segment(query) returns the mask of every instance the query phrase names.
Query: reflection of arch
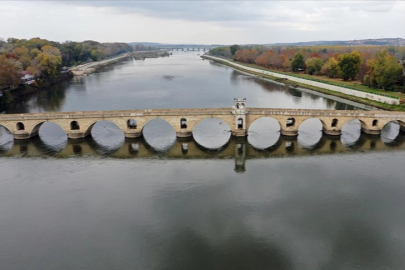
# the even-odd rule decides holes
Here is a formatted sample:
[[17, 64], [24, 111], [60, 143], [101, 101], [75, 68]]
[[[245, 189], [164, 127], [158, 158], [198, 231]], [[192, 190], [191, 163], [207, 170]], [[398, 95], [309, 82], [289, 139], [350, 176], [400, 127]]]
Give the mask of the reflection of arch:
[[70, 126], [70, 130], [80, 130], [80, 126], [78, 122], [76, 121], [71, 121]]
[[95, 153], [103, 155], [111, 155], [118, 151], [124, 144], [125, 140], [122, 140], [122, 142], [115, 144], [110, 145], [107, 147], [103, 144], [99, 142], [91, 136], [90, 136], [83, 138], [84, 142], [85, 143], [80, 143], [76, 141], [73, 141], [73, 144], [80, 144], [84, 146], [88, 145], [90, 149], [94, 151]]
[[206, 147], [201, 144], [193, 137], [193, 142], [199, 150], [200, 150], [207, 153], [218, 153], [223, 151], [228, 148], [232, 140], [232, 137], [230, 136], [227, 142], [223, 145], [217, 148], [212, 148]]
[[[381, 135], [381, 137], [384, 143], [392, 143], [400, 136], [401, 132], [401, 121], [397, 120], [390, 120], [392, 121], [388, 121], [382, 124]], [[397, 127], [396, 133], [392, 134], [393, 131], [396, 131], [390, 128], [394, 126], [391, 124], [395, 124], [394, 128], [395, 127]], [[395, 136], [390, 136], [390, 135], [394, 135]]]
[[261, 147], [256, 146], [249, 141], [248, 142], [251, 147], [255, 150], [261, 152], [268, 152], [270, 153], [276, 151], [282, 145], [285, 140], [285, 138], [279, 134], [279, 136], [276, 142], [273, 144], [269, 146], [264, 148], [259, 148]]
[[276, 121], [278, 125], [277, 127], [277, 131], [280, 131], [281, 129], [281, 123], [276, 119], [270, 116], [263, 116], [259, 117], [255, 119], [248, 124], [250, 125], [245, 128], [249, 130], [253, 123], [254, 123], [258, 120], [261, 119], [265, 119], [265, 118], [269, 119], [274, 122], [275, 121]]
[[127, 122], [127, 128], [130, 129], [137, 129], [137, 124], [136, 120], [132, 119], [128, 119]]
[[25, 130], [25, 127], [23, 123], [22, 122], [18, 122], [16, 125], [16, 130], [21, 131]]

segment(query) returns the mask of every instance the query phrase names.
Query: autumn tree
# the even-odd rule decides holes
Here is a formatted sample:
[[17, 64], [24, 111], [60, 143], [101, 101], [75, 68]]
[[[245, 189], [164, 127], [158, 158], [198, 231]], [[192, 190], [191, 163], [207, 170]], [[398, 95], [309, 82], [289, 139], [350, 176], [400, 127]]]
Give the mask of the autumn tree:
[[48, 45], [46, 45], [40, 49], [42, 52], [35, 58], [36, 62], [37, 60], [41, 66], [42, 73], [46, 76], [53, 76], [57, 74], [61, 65], [62, 61], [61, 56], [59, 49]]
[[332, 57], [328, 59], [328, 60], [322, 68], [322, 73], [326, 75], [331, 78], [337, 78], [339, 74], [339, 70], [338, 61], [335, 57]]
[[360, 70], [361, 61], [361, 57], [359, 53], [356, 51], [351, 52], [353, 53], [346, 53], [342, 55], [339, 56], [339, 61], [338, 65], [340, 69], [341, 75], [344, 81], [348, 81], [350, 79], [355, 80], [356, 77]]
[[20, 67], [16, 66], [14, 61], [7, 58], [3, 55], [0, 55], [0, 85], [6, 86], [8, 87], [17, 86], [20, 82], [20, 78], [18, 74], [19, 68]]
[[365, 83], [371, 86], [375, 86], [384, 89], [384, 90], [393, 85], [399, 76], [400, 77], [403, 73], [403, 69], [394, 56], [390, 55], [386, 50], [382, 50], [375, 54], [374, 58], [368, 61], [367, 65], [369, 69], [369, 77], [366, 77], [364, 80]]
[[292, 61], [291, 62], [291, 68], [293, 72], [297, 72], [301, 69], [303, 69], [305, 68], [305, 64], [303, 55], [300, 53], [296, 53]]

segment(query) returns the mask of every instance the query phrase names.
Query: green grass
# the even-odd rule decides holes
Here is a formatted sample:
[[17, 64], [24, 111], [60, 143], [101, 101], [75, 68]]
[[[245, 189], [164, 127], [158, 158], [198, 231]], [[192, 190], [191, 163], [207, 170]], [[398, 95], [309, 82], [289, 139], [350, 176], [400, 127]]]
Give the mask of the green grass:
[[[340, 97], [346, 99], [356, 102], [364, 104], [373, 106], [379, 108], [392, 111], [405, 111], [405, 104], [395, 105], [388, 104], [375, 101], [363, 98], [348, 95], [338, 92], [301, 83], [293, 82], [294, 86], [297, 86], [308, 89], [327, 94]], [[259, 76], [263, 78], [269, 79], [274, 81], [286, 83], [282, 79], [270, 75], [254, 72], [248, 71], [234, 66], [225, 61], [217, 60], [225, 65], [229, 66], [235, 69], [251, 74]], [[257, 65], [248, 65], [254, 67]], [[289, 75], [288, 73], [284, 73], [282, 74]]]

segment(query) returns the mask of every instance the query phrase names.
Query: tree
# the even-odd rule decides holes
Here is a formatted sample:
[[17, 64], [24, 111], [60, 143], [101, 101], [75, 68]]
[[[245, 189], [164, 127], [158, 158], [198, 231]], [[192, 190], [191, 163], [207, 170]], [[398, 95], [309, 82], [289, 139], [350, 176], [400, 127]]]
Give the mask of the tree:
[[375, 54], [374, 58], [368, 61], [367, 64], [369, 71], [368, 77], [365, 76], [364, 81], [367, 84], [371, 86], [376, 86], [384, 90], [389, 87], [393, 85], [398, 78], [403, 74], [403, 69], [394, 56], [390, 55], [386, 50], [381, 50]]
[[39, 63], [41, 67], [42, 73], [46, 76], [53, 76], [58, 73], [58, 71], [62, 62], [61, 55], [59, 49], [48, 45], [47, 45], [41, 48], [42, 52], [35, 58]]
[[332, 57], [328, 59], [328, 60], [322, 68], [322, 73], [326, 75], [331, 78], [337, 78], [339, 74], [339, 70], [338, 61], [335, 57]]
[[320, 58], [315, 57], [313, 58], [308, 58], [305, 62], [305, 64], [308, 70], [308, 73], [310, 74], [313, 75], [309, 72], [309, 68], [310, 69], [314, 71], [312, 72], [318, 74], [321, 70], [324, 63]]
[[292, 61], [291, 62], [291, 68], [293, 72], [297, 72], [301, 69], [303, 69], [305, 68], [305, 64], [303, 55], [300, 53], [296, 53]]
[[0, 54], [0, 85], [10, 87], [18, 85], [20, 82], [20, 78], [18, 74], [19, 68], [13, 63], [14, 59], [12, 61], [4, 56]]
[[230, 46], [230, 52], [232, 56], [234, 56], [236, 51], [240, 50], [240, 49], [239, 45], [235, 45], [237, 44]]
[[338, 65], [340, 69], [341, 73], [341, 75], [344, 81], [348, 81], [350, 79], [355, 80], [356, 77], [360, 70], [361, 61], [361, 57], [359, 53], [357, 51], [353, 51], [351, 54], [347, 53], [344, 54], [339, 56], [339, 61]]
[[99, 52], [96, 50], [92, 50], [90, 56], [92, 59], [92, 60], [97, 61], [99, 56]]

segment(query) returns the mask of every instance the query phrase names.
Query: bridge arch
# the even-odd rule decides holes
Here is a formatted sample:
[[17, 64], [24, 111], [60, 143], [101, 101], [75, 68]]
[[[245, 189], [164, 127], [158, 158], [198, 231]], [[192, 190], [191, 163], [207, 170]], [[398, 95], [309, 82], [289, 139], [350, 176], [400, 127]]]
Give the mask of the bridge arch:
[[381, 135], [381, 139], [386, 143], [391, 143], [397, 139], [401, 132], [401, 129], [404, 130], [405, 124], [403, 121], [399, 120], [393, 120], [389, 121], [386, 121], [382, 123]]
[[324, 135], [322, 131], [329, 128], [323, 119], [315, 117], [310, 117], [303, 120], [298, 126], [298, 136], [297, 140], [301, 147], [311, 150], [317, 148], [320, 144]]
[[273, 123], [275, 123], [277, 122], [278, 126], [276, 127], [278, 127], [278, 131], [280, 131], [282, 127], [282, 125], [279, 120], [273, 117], [265, 115], [261, 116], [259, 116], [253, 119], [249, 119], [251, 120], [247, 123], [246, 128], [248, 131], [252, 125], [252, 124], [261, 119], [271, 119], [271, 121], [276, 121], [276, 122]]
[[256, 149], [265, 150], [273, 150], [275, 145], [280, 141], [281, 136], [280, 129], [281, 131], [281, 126], [280, 122], [276, 119], [272, 117], [268, 116], [262, 116], [255, 119], [251, 122], [248, 128], [248, 141], [250, 145]]
[[2, 127], [7, 131], [12, 134], [12, 128], [5, 124], [1, 123], [0, 124], [0, 129]]
[[176, 130], [172, 123], [173, 119], [180, 120], [180, 118], [160, 117], [151, 117], [145, 120], [141, 125], [140, 129], [144, 139], [147, 144], [157, 152], [163, 151], [167, 151], [172, 148], [176, 140]]
[[[197, 145], [199, 145], [207, 149], [221, 149], [229, 143], [231, 136], [232, 127], [235, 127], [234, 118], [232, 123], [221, 117], [215, 117], [205, 117], [194, 122], [189, 124], [189, 128], [192, 132], [193, 137]], [[212, 135], [215, 133], [215, 136]]]
[[[117, 121], [115, 121], [112, 119], [98, 119], [91, 122], [91, 123], [84, 127], [84, 137], [86, 137], [92, 134], [93, 128], [97, 123], [102, 122], [108, 122], [113, 124], [124, 133], [125, 133], [125, 129], [122, 128], [122, 123]], [[125, 122], [125, 127], [126, 129], [127, 122]]]
[[194, 132], [195, 127], [204, 121], [212, 119], [215, 119], [220, 121], [226, 123], [230, 130], [233, 128], [231, 127], [235, 127], [234, 118], [233, 116], [231, 121], [230, 122], [228, 118], [217, 116], [206, 116], [208, 117], [204, 117], [195, 121], [188, 121], [188, 129]]
[[47, 122], [50, 123], [51, 123], [57, 126], [58, 126], [67, 136], [65, 128], [59, 124], [53, 121], [38, 121], [40, 122], [36, 122], [29, 131], [30, 138], [31, 137], [33, 137], [39, 135], [39, 131], [42, 125]]

